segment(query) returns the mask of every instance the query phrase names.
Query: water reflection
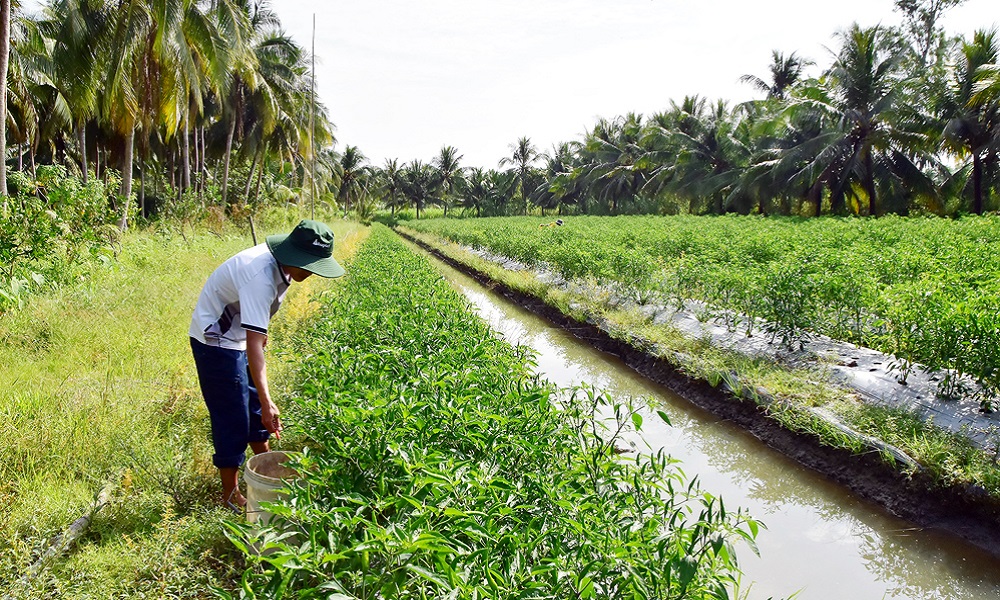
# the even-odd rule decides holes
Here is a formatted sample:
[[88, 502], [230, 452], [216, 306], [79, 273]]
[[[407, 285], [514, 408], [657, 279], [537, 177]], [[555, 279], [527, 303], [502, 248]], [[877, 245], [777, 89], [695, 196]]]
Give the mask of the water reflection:
[[636, 448], [664, 449], [682, 462], [681, 467], [690, 477], [697, 476], [703, 488], [723, 497], [728, 508], [742, 507], [768, 526], [759, 537], [760, 558], [745, 550], [739, 554], [751, 600], [783, 597], [800, 590], [799, 600], [887, 599], [898, 600], [974, 600], [1000, 598], [1000, 562], [949, 536], [915, 529], [847, 493], [844, 489], [773, 451], [733, 424], [721, 421], [641, 377], [613, 357], [596, 351], [571, 335], [479, 286], [475, 281], [435, 261], [444, 276], [460, 290], [490, 326], [512, 344], [533, 348], [539, 374], [562, 387], [586, 383], [618, 397], [650, 398], [669, 415], [671, 426], [649, 413], [644, 420], [643, 440], [632, 440]]

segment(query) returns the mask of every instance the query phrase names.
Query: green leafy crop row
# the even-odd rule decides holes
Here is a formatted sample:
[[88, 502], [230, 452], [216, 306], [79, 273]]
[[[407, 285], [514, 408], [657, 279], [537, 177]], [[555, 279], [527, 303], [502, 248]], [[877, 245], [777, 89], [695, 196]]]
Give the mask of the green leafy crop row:
[[241, 588], [245, 597], [422, 598], [731, 598], [739, 576], [733, 544], [742, 539], [752, 547], [760, 525], [688, 481], [669, 456], [620, 455], [616, 443], [625, 427], [642, 427], [641, 414], [590, 389], [558, 390], [531, 375], [531, 356], [499, 340], [425, 260], [406, 249], [388, 229], [377, 225], [348, 268], [349, 274], [326, 297], [322, 317], [297, 350], [303, 355], [297, 425], [311, 440], [299, 466], [306, 475], [295, 485], [287, 504], [273, 509], [288, 529], [260, 530], [235, 526], [232, 537], [252, 561]]
[[417, 221], [407, 226], [538, 266], [550, 267], [568, 278], [588, 278], [626, 290], [639, 301], [655, 300], [678, 305], [686, 299], [702, 300], [731, 327], [752, 335], [763, 332], [790, 345], [816, 333], [896, 354], [901, 382], [917, 362], [933, 369], [950, 369], [940, 391], [947, 395], [962, 394], [959, 375], [968, 375], [979, 384], [982, 404], [990, 409], [1000, 392], [1000, 218], [994, 216], [953, 219], [884, 217], [876, 220], [828, 218], [808, 220], [752, 217], [568, 217], [562, 227], [538, 227], [545, 222], [535, 218], [506, 218]]

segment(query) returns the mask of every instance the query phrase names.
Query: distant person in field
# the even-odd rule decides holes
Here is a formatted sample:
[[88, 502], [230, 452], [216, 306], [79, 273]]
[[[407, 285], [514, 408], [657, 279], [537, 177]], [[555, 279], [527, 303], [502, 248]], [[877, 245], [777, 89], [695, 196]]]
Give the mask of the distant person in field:
[[282, 428], [278, 409], [269, 392], [264, 352], [270, 320], [279, 308], [292, 281], [301, 282], [314, 274], [329, 278], [342, 276], [345, 271], [332, 256], [334, 234], [324, 223], [303, 219], [290, 234], [267, 236], [266, 242], [238, 253], [226, 261], [213, 272], [203, 287], [193, 313], [189, 335], [202, 393], [209, 412], [214, 450], [213, 463], [220, 471], [224, 505], [239, 511], [247, 501], [238, 489], [238, 469], [243, 464], [248, 443], [254, 453], [268, 452], [270, 434], [279, 439]]

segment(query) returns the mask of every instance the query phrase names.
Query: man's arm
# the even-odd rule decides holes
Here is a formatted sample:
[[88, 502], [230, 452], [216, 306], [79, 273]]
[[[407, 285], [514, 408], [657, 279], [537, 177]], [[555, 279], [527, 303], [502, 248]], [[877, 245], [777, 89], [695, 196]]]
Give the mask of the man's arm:
[[278, 408], [271, 399], [268, 386], [264, 348], [267, 341], [267, 335], [247, 329], [247, 355], [250, 373], [257, 391], [262, 410], [261, 414], [263, 426], [280, 440], [281, 425]]

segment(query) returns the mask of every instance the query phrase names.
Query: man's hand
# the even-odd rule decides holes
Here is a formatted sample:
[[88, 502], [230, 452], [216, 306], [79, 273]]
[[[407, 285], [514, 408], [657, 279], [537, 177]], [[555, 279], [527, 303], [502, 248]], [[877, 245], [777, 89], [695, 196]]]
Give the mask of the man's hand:
[[280, 439], [280, 434], [283, 428], [279, 416], [280, 412], [277, 406], [272, 402], [268, 402], [262, 405], [261, 419], [264, 428], [274, 435], [276, 439]]

